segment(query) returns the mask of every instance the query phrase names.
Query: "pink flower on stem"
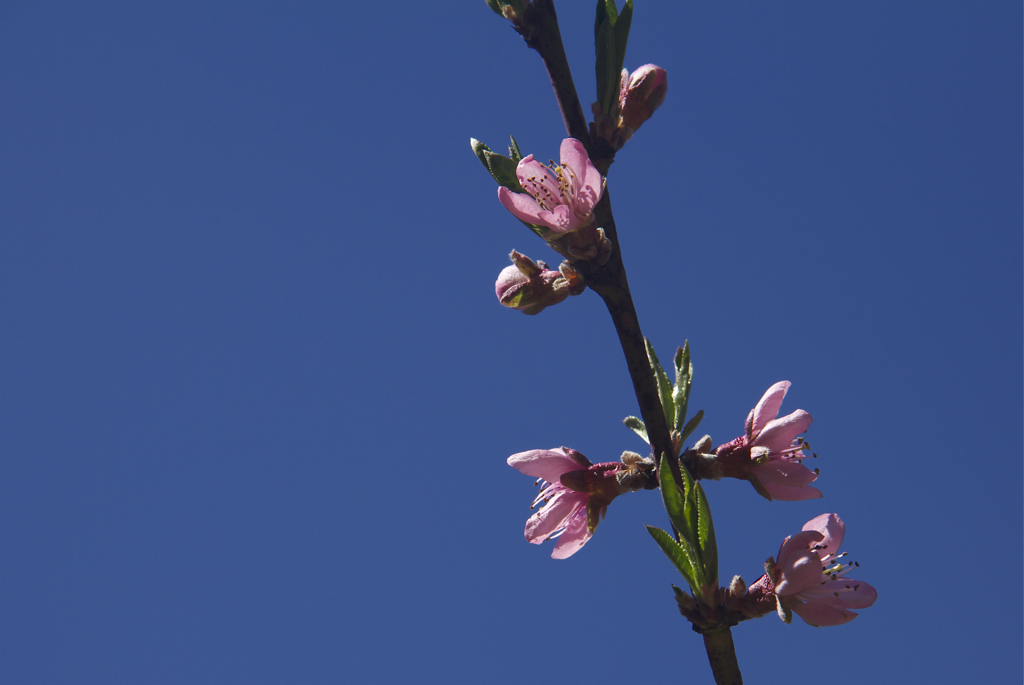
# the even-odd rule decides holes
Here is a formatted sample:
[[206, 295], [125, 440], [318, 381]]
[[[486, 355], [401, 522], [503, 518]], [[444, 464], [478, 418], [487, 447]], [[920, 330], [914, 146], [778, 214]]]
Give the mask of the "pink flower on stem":
[[723, 468], [725, 476], [750, 480], [758, 491], [769, 498], [785, 501], [796, 501], [822, 497], [821, 491], [808, 485], [818, 477], [818, 473], [803, 466], [801, 461], [807, 457], [808, 442], [797, 436], [808, 428], [812, 421], [811, 414], [801, 409], [781, 418], [777, 418], [783, 400], [791, 384], [786, 380], [771, 386], [748, 416], [744, 435], [716, 449], [716, 458]]
[[642, 487], [639, 480], [632, 480], [630, 476], [635, 473], [629, 466], [619, 462], [592, 464], [585, 456], [569, 448], [561, 447], [556, 449], [527, 451], [510, 456], [507, 461], [509, 465], [527, 475], [537, 478], [541, 488], [531, 508], [542, 507], [527, 520], [524, 536], [531, 544], [539, 544], [554, 537], [558, 540], [551, 556], [556, 559], [565, 559], [577, 552], [592, 536], [598, 524], [605, 514], [609, 503], [618, 495]]
[[516, 193], [503, 186], [498, 188], [498, 199], [511, 213], [524, 222], [545, 227], [559, 234], [572, 232], [592, 222], [592, 213], [603, 193], [604, 186], [602, 176], [590, 160], [583, 145], [576, 139], [568, 138], [562, 141], [560, 152], [560, 164], [547, 166], [535, 160], [532, 154], [522, 159], [517, 165], [516, 174], [521, 185], [527, 193]]
[[845, 564], [840, 560], [846, 554], [839, 554], [846, 527], [837, 514], [824, 514], [807, 522], [799, 533], [786, 539], [781, 546], [775, 566], [775, 593], [783, 609], [790, 609], [810, 625], [817, 626], [839, 625], [853, 620], [858, 614], [850, 610], [870, 607], [877, 599], [877, 591], [867, 583], [846, 578], [846, 572], [860, 565], [853, 562]]

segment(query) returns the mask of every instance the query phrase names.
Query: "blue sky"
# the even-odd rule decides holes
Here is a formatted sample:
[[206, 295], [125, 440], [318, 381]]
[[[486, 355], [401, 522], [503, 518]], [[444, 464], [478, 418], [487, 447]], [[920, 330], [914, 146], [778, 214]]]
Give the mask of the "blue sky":
[[[637, 408], [608, 314], [591, 291], [531, 318], [500, 307], [492, 286], [511, 249], [555, 262], [555, 254], [505, 211], [467, 142], [472, 135], [499, 150], [510, 133], [541, 160], [556, 156], [564, 131], [539, 58], [481, 0], [452, 9], [437, 3], [9, 4], [0, 9], [0, 298], [3, 428], [0, 547], [0, 672], [5, 682], [462, 682], [710, 680], [701, 642], [675, 610], [669, 585], [681, 580], [642, 528], [667, 523], [655, 493], [616, 499], [591, 543], [566, 562], [522, 540], [533, 483], [504, 464], [512, 452], [568, 445], [601, 462], [643, 446], [619, 421]], [[638, 0], [625, 65], [655, 62], [668, 70], [668, 99], [620, 154], [608, 177], [625, 260], [644, 331], [664, 357], [689, 338], [696, 372], [691, 404], [718, 445], [740, 434], [747, 412], [774, 381], [794, 382], [782, 410], [808, 409], [824, 500], [766, 503], [742, 482], [708, 483], [724, 575], [754, 580], [784, 537], [823, 511], [839, 512], [861, 577], [879, 589], [879, 601], [848, 626], [820, 630], [767, 617], [733, 629], [741, 667], [750, 682], [790, 682], [796, 668], [832, 682], [1020, 682], [1022, 527], [1021, 7], [1015, 3], [687, 4]], [[594, 98], [591, 3], [559, 3], [562, 32], [584, 106]]]

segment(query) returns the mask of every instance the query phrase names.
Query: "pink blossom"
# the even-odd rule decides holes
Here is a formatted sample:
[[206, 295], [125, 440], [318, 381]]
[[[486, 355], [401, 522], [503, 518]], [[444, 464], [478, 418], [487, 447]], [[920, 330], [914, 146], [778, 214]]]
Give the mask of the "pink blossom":
[[577, 552], [590, 539], [606, 512], [608, 504], [618, 495], [643, 487], [643, 474], [634, 467], [618, 462], [592, 464], [585, 456], [569, 448], [561, 447], [549, 450], [533, 450], [512, 455], [507, 461], [509, 465], [527, 475], [538, 478], [541, 488], [531, 508], [541, 506], [527, 521], [524, 534], [529, 543], [538, 544], [554, 537], [558, 540], [551, 556], [556, 559], [565, 559]]
[[795, 501], [822, 497], [821, 491], [808, 485], [817, 479], [818, 474], [802, 465], [801, 461], [809, 456], [806, 452], [809, 446], [804, 439], [796, 437], [808, 428], [812, 421], [811, 414], [801, 409], [781, 418], [777, 418], [781, 404], [791, 384], [786, 380], [771, 386], [748, 416], [744, 435], [716, 449], [716, 458], [722, 465], [727, 476], [749, 479], [762, 487], [772, 500]]
[[839, 625], [853, 620], [858, 614], [850, 610], [870, 607], [877, 599], [877, 591], [867, 583], [846, 578], [846, 572], [859, 565], [853, 562], [845, 564], [838, 560], [847, 555], [838, 553], [844, 537], [845, 526], [837, 514], [824, 514], [807, 522], [799, 533], [786, 539], [781, 546], [775, 566], [775, 592], [782, 606], [793, 611], [809, 624], [815, 626], [828, 626]]
[[630, 74], [624, 69], [622, 73], [619, 100], [620, 114], [619, 124], [620, 136], [623, 141], [628, 140], [637, 129], [652, 116], [654, 111], [663, 103], [667, 92], [667, 75], [664, 69], [653, 64], [646, 64]]
[[603, 193], [604, 186], [602, 176], [590, 160], [583, 145], [577, 139], [567, 138], [560, 145], [560, 165], [545, 166], [530, 155], [518, 162], [516, 173], [520, 183], [526, 193], [516, 193], [503, 186], [498, 188], [498, 199], [511, 213], [524, 222], [545, 227], [557, 233], [569, 233], [592, 223], [592, 213]]

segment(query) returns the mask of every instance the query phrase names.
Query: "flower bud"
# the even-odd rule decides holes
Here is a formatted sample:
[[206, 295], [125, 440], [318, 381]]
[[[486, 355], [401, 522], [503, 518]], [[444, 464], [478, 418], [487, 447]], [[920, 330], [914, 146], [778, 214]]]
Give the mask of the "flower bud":
[[624, 141], [629, 139], [632, 135], [653, 113], [664, 101], [667, 90], [667, 76], [665, 70], [653, 64], [648, 64], [639, 68], [626, 78], [624, 70], [621, 85], [619, 103], [620, 108], [619, 129], [619, 137]]
[[570, 293], [569, 284], [559, 271], [549, 270], [543, 262], [537, 263], [514, 250], [510, 256], [514, 264], [502, 270], [495, 284], [495, 292], [501, 304], [507, 307], [519, 310], [530, 315], [537, 314], [545, 308], [563, 301]]

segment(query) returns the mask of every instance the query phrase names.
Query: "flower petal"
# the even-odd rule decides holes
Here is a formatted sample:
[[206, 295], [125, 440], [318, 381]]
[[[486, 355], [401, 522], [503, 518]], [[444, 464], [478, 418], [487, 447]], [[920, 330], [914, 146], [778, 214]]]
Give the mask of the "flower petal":
[[516, 193], [501, 185], [498, 189], [498, 197], [503, 206], [511, 212], [517, 218], [528, 223], [535, 224], [542, 224], [540, 214], [545, 212], [536, 201], [530, 195], [521, 193]]
[[768, 389], [753, 410], [754, 416], [752, 434], [756, 436], [765, 426], [770, 421], [776, 418], [784, 398], [791, 384], [789, 381], [782, 381], [775, 384]]
[[787, 563], [779, 568], [781, 572], [781, 579], [776, 588], [776, 593], [779, 597], [799, 593], [819, 583], [822, 577], [822, 566], [820, 557], [812, 550], [804, 549], [800, 554], [787, 560]]
[[857, 609], [863, 609], [872, 606], [877, 598], [877, 591], [868, 583], [852, 579], [838, 578], [834, 580], [828, 580], [800, 593], [799, 598], [809, 602], [817, 602], [840, 608]]
[[803, 531], [796, 535], [786, 538], [779, 552], [777, 559], [776, 566], [780, 571], [790, 566], [814, 545], [819, 543], [823, 536], [816, 531]]
[[821, 533], [823, 537], [819, 544], [821, 548], [819, 554], [823, 556], [830, 554], [834, 555], [838, 553], [843, 541], [845, 533], [845, 525], [837, 514], [827, 512], [809, 521], [802, 527], [802, 531], [815, 531]]
[[579, 551], [593, 535], [588, 529], [586, 516], [581, 510], [569, 523], [565, 530], [559, 538], [551, 556], [555, 559], [565, 559]]
[[791, 487], [801, 487], [815, 481], [818, 475], [797, 461], [785, 459], [776, 459], [751, 469], [752, 473], [757, 476], [763, 484], [773, 484]]
[[783, 485], [765, 483], [764, 486], [771, 496], [773, 500], [784, 501], [800, 501], [824, 497], [822, 492], [816, 488], [807, 485], [800, 487], [791, 487]]
[[543, 479], [551, 483], [558, 483], [561, 475], [569, 471], [580, 469], [581, 464], [570, 456], [567, 447], [549, 450], [532, 450], [512, 455], [507, 460], [508, 464], [526, 475]]
[[534, 544], [539, 544], [547, 539], [554, 533], [565, 526], [566, 521], [585, 504], [588, 496], [584, 493], [577, 493], [567, 490], [562, 490], [537, 512], [530, 517], [526, 523], [524, 535], [527, 540]]
[[[756, 446], [767, 446], [774, 453], [779, 453], [790, 448], [797, 435], [806, 431], [812, 421], [811, 415], [803, 410], [797, 410], [787, 416], [769, 421], [759, 434], [754, 430], [756, 437], [751, 443]], [[755, 426], [758, 419], [755, 415]]]
[[820, 627], [840, 625], [853, 620], [859, 615], [854, 612], [820, 603], [814, 602], [808, 602], [792, 607], [793, 612], [800, 616], [809, 625]]
[[581, 183], [584, 181], [587, 170], [587, 164], [593, 166], [590, 162], [586, 149], [580, 141], [574, 138], [567, 138], [562, 141], [560, 148], [560, 161], [561, 165], [571, 170], [575, 175], [577, 180]]

